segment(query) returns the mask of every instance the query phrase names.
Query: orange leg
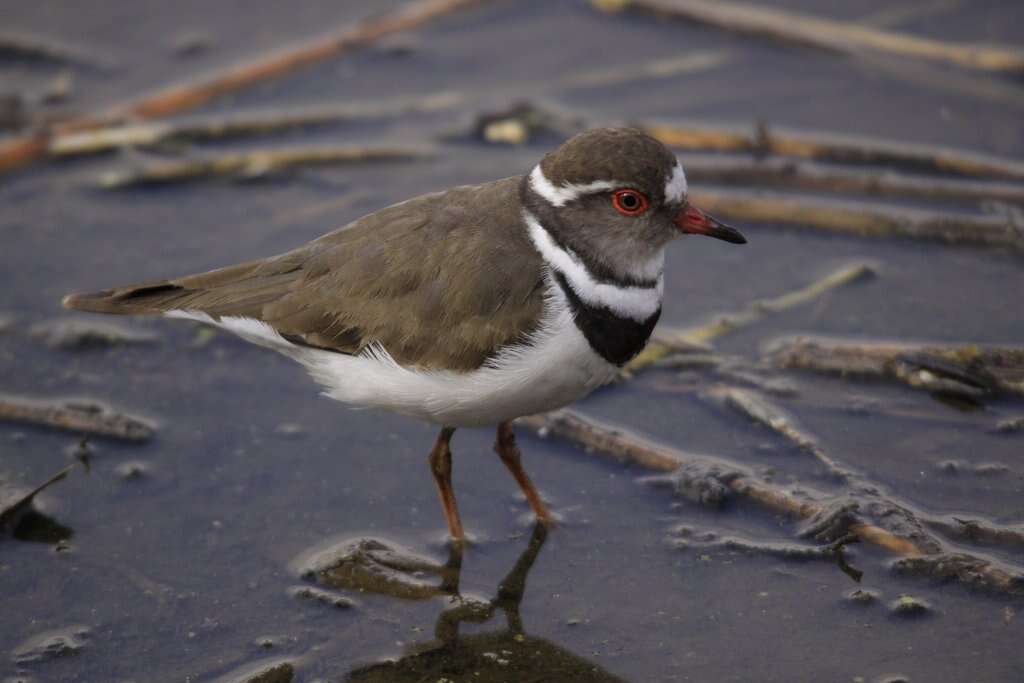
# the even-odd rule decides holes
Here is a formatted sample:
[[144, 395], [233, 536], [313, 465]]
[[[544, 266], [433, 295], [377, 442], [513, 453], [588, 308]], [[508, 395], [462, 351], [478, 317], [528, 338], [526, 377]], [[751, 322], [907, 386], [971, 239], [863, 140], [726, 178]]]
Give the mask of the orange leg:
[[532, 510], [539, 521], [546, 525], [550, 524], [553, 520], [545, 504], [521, 464], [521, 453], [517, 447], [511, 422], [503, 422], [498, 425], [495, 446], [495, 450], [518, 484], [525, 496]]
[[450, 427], [443, 427], [429, 455], [429, 463], [438, 491], [450, 534], [453, 540], [460, 543], [464, 540], [464, 534], [451, 481], [452, 464], [449, 443], [455, 429]]

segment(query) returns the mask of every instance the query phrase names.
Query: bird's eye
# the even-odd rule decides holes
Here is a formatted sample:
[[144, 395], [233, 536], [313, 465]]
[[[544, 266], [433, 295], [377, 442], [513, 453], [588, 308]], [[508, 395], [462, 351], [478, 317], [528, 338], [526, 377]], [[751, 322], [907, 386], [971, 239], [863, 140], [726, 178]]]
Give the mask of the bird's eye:
[[615, 209], [620, 213], [627, 216], [639, 216], [647, 210], [649, 203], [645, 195], [636, 190], [626, 189], [616, 191], [612, 195], [612, 203]]

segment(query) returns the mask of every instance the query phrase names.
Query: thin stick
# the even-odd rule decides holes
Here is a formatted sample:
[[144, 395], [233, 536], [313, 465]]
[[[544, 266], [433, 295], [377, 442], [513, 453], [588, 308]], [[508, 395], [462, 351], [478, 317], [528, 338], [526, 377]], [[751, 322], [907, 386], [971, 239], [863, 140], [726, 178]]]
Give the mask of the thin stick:
[[996, 214], [956, 214], [928, 211], [874, 203], [841, 201], [779, 195], [769, 195], [738, 191], [701, 190], [691, 192], [693, 202], [705, 210], [733, 220], [765, 222], [814, 228], [825, 232], [863, 236], [908, 238], [954, 244], [1001, 247], [1024, 248], [1024, 235], [1009, 217]]
[[[346, 53], [390, 35], [415, 28], [446, 14], [477, 4], [481, 0], [412, 0], [391, 12], [350, 25], [346, 25], [322, 37], [300, 43], [296, 46], [259, 56], [252, 60], [215, 73], [210, 76], [160, 90], [153, 94], [112, 108], [96, 115], [79, 117], [54, 127], [42, 137], [43, 141], [63, 135], [122, 123], [128, 120], [161, 118], [193, 109], [214, 99], [283, 75], [325, 59]], [[43, 158], [48, 144], [39, 145], [40, 134], [30, 134], [12, 138], [0, 143], [0, 172], [11, 170]]]
[[752, 325], [770, 314], [785, 311], [813, 300], [834, 289], [872, 277], [876, 273], [870, 264], [862, 262], [846, 265], [809, 285], [772, 299], [761, 299], [750, 302], [742, 310], [718, 316], [707, 324], [684, 329], [663, 329], [656, 331], [654, 337], [647, 347], [623, 369], [626, 374], [634, 373], [655, 363], [672, 352], [700, 347], [717, 338], [732, 331]]
[[825, 452], [816, 439], [796, 426], [793, 420], [776, 407], [754, 392], [736, 387], [726, 386], [713, 389], [708, 393], [715, 400], [782, 436], [801, 450], [809, 454], [821, 463], [833, 477], [843, 481], [849, 481], [854, 476]]
[[130, 416], [114, 412], [97, 404], [84, 404], [68, 402], [42, 402], [7, 396], [0, 398], [0, 420], [17, 422], [87, 434], [110, 437], [128, 441], [141, 442], [150, 439], [155, 432], [151, 424]]
[[934, 173], [952, 173], [966, 176], [989, 177], [1024, 181], [1024, 163], [965, 150], [922, 144], [901, 143], [873, 138], [821, 132], [794, 131], [790, 129], [761, 126], [724, 126], [698, 122], [644, 124], [643, 129], [669, 146], [681, 150], [747, 152], [763, 157], [772, 154], [839, 163], [889, 166]]
[[846, 22], [841, 22], [788, 11], [721, 0], [624, 0], [620, 4], [667, 16], [699, 22], [728, 30], [855, 55], [868, 51], [900, 55], [985, 71], [1014, 74], [1024, 73], [1024, 52], [1010, 47], [974, 45], [943, 42]]
[[770, 157], [764, 159], [717, 155], [684, 155], [682, 159], [688, 178], [697, 184], [747, 184], [762, 187], [779, 187], [886, 196], [946, 201], [979, 201], [988, 199], [1012, 202], [1024, 202], [1024, 184], [904, 175], [885, 170], [864, 170], [844, 168], [805, 161]]
[[427, 113], [449, 109], [461, 102], [461, 96], [456, 93], [438, 93], [427, 97], [386, 102], [325, 106], [267, 112], [246, 112], [176, 121], [130, 124], [72, 133], [56, 137], [49, 142], [48, 153], [54, 156], [68, 156], [97, 153], [125, 147], [151, 147], [170, 142], [214, 140], [265, 135], [293, 129], [340, 123], [348, 121], [398, 116], [411, 113]]
[[[519, 422], [535, 430], [543, 437], [557, 437], [581, 447], [585, 452], [605, 456], [619, 463], [639, 466], [659, 472], [675, 472], [683, 468], [691, 468], [699, 472], [728, 473], [717, 480], [734, 494], [756, 503], [772, 511], [802, 519], [807, 519], [824, 512], [824, 508], [816, 502], [794, 496], [757, 479], [743, 468], [721, 459], [694, 455], [638, 437], [626, 431], [607, 427], [567, 410], [521, 418]], [[900, 568], [908, 573], [938, 575], [958, 579], [962, 582], [1005, 594], [1024, 595], [1024, 576], [1014, 568], [1002, 566], [993, 561], [964, 554], [952, 555], [940, 552], [926, 552], [926, 546], [867, 522], [854, 521], [847, 530], [864, 541], [881, 547], [903, 557]]]
[[133, 186], [178, 183], [223, 176], [248, 177], [259, 177], [267, 174], [301, 166], [403, 161], [423, 159], [432, 155], [427, 149], [351, 146], [291, 148], [260, 150], [222, 155], [214, 157], [154, 163], [138, 169], [113, 171], [103, 174], [99, 180], [99, 185], [106, 189], [119, 189]]

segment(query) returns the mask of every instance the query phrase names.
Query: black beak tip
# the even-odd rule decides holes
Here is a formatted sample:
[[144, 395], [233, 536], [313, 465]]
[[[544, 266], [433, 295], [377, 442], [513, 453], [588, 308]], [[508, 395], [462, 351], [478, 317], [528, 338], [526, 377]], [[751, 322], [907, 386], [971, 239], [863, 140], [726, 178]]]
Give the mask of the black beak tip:
[[723, 240], [733, 244], [743, 245], [747, 243], [746, 238], [737, 230], [729, 226], [722, 226], [719, 230], [716, 236]]

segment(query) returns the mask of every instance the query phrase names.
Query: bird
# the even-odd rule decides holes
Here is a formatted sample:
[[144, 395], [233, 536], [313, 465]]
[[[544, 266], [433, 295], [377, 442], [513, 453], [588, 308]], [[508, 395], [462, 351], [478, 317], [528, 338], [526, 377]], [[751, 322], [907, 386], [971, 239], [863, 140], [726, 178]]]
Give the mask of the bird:
[[440, 426], [428, 460], [452, 542], [463, 543], [465, 534], [451, 481], [452, 465], [451, 439], [457, 428], [496, 425], [495, 451], [515, 479], [538, 522], [551, 524], [552, 514], [523, 467], [512, 424], [516, 418], [565, 407], [615, 378], [623, 366], [644, 348], [661, 313], [666, 245], [685, 234], [705, 235], [736, 244], [747, 242], [740, 232], [690, 204], [685, 171], [673, 152], [647, 132], [632, 128], [590, 128], [570, 138], [523, 175], [422, 195], [378, 210], [285, 253], [192, 275], [68, 295], [62, 301], [65, 308], [107, 314], [154, 315], [195, 320], [218, 327], [299, 361], [330, 398], [355, 407], [383, 408]]

